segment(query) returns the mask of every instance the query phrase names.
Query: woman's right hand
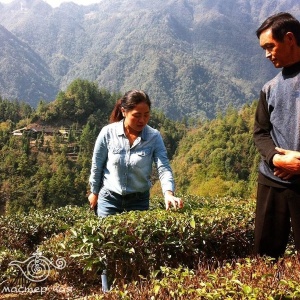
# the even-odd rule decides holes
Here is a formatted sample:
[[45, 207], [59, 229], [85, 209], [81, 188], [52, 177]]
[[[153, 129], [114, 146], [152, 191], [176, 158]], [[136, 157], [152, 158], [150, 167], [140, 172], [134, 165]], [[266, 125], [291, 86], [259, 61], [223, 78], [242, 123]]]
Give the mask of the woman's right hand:
[[90, 193], [90, 195], [88, 197], [89, 203], [90, 201], [90, 208], [93, 209], [94, 209], [97, 204], [98, 198], [98, 194]]
[[183, 208], [183, 200], [181, 198], [175, 197], [172, 191], [166, 191], [164, 196], [165, 200], [166, 210], [168, 210], [172, 207], [176, 209], [177, 209]]

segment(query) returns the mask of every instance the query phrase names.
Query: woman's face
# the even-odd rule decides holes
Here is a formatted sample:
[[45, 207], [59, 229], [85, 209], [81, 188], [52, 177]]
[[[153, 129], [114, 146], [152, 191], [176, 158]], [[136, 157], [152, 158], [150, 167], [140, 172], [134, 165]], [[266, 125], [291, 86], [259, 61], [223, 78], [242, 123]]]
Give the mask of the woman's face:
[[145, 126], [146, 126], [150, 118], [150, 109], [147, 103], [141, 102], [135, 106], [135, 108], [129, 111], [125, 111], [122, 107], [122, 112], [125, 118], [124, 125], [125, 127], [138, 133], [142, 131]]

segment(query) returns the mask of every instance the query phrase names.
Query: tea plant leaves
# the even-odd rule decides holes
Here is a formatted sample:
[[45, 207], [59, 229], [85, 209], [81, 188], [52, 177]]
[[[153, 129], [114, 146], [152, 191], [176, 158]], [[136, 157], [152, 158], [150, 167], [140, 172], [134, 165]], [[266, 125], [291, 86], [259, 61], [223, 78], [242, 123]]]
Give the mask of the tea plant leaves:
[[[300, 263], [291, 256], [289, 260], [278, 263], [269, 258], [255, 258], [250, 256], [253, 243], [254, 201], [229, 198], [209, 198], [186, 196], [188, 202], [183, 210], [169, 211], [159, 208], [153, 208], [148, 211], [140, 212], [136, 211], [99, 219], [84, 208], [66, 207], [58, 210], [33, 212], [23, 217], [19, 215], [9, 218], [0, 218], [0, 265], [0, 279], [4, 282], [17, 275], [8, 265], [11, 260], [25, 260], [34, 248], [38, 247], [46, 256], [52, 259], [63, 256], [68, 266], [54, 278], [64, 284], [80, 287], [95, 286], [99, 288], [99, 270], [106, 269], [110, 279], [114, 283], [109, 295], [99, 295], [98, 299], [176, 299], [180, 300], [191, 299], [281, 299], [282, 297], [296, 299], [300, 294]], [[48, 215], [48, 220], [42, 219], [44, 214]], [[275, 277], [280, 272], [281, 278]]]

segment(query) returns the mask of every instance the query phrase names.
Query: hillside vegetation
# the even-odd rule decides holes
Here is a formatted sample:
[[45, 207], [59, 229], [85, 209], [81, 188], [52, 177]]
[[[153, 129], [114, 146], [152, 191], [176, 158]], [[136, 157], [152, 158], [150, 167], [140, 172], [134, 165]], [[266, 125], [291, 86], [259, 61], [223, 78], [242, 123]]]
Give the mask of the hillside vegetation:
[[184, 117], [214, 118], [219, 110], [225, 111], [230, 105], [238, 109], [257, 98], [262, 85], [276, 74], [277, 70], [266, 60], [255, 35], [255, 30], [268, 15], [281, 11], [289, 11], [299, 18], [300, 12], [298, 0], [277, 0], [273, 1], [257, 0], [186, 0], [182, 1], [172, 0], [167, 1], [155, 0], [104, 0], [97, 4], [86, 6], [80, 6], [70, 2], [64, 3], [59, 8], [53, 8], [42, 0], [15, 0], [8, 4], [0, 5], [0, 37], [2, 43], [0, 49], [1, 62], [0, 67], [0, 94], [3, 98], [24, 100], [36, 108], [41, 98], [47, 102], [53, 101], [60, 90], [64, 90], [77, 78], [89, 80], [111, 92], [119, 91], [124, 92], [133, 88], [145, 89], [153, 99], [154, 107], [163, 111], [168, 118], [181, 121]]
[[[273, 299], [300, 299], [300, 264], [294, 251], [290, 246], [284, 259], [275, 262], [268, 258], [259, 258], [252, 255], [254, 213], [254, 201], [228, 197], [221, 198], [215, 197], [206, 198], [185, 195], [186, 203], [184, 210], [166, 212], [161, 206], [162, 198], [152, 199], [150, 211], [141, 212], [137, 211], [99, 219], [89, 209], [72, 206], [57, 209], [35, 210], [28, 214], [15, 214], [0, 218], [0, 287], [2, 296], [9, 296], [10, 291], [22, 290], [17, 295], [18, 299], [125, 299], [185, 300], [212, 299]], [[26, 282], [20, 269], [9, 263], [13, 261], [24, 262], [28, 260], [22, 267], [31, 266], [38, 254], [37, 268], [48, 270], [44, 263], [48, 259], [54, 264], [63, 258], [65, 265], [60, 269], [51, 268], [51, 271], [41, 283]], [[109, 292], [102, 293], [100, 275], [105, 267], [111, 288]]]
[[181, 193], [185, 193], [204, 196], [228, 195], [233, 196], [248, 197], [253, 195], [255, 190], [258, 164], [260, 157], [254, 145], [252, 134], [256, 105], [256, 101], [253, 104], [244, 106], [241, 110], [230, 109], [223, 115], [220, 113], [217, 118], [200, 124], [195, 128], [189, 130], [186, 136], [181, 140], [172, 164], [175, 174], [178, 189]]
[[[68, 205], [82, 205], [87, 203], [88, 181], [90, 171], [92, 152], [96, 138], [102, 127], [108, 123], [109, 115], [119, 95], [110, 93], [106, 90], [98, 88], [96, 84], [85, 80], [76, 79], [65, 91], [61, 91], [54, 102], [48, 103], [41, 101], [36, 110], [24, 103], [7, 101], [0, 98], [0, 157], [2, 162], [0, 166], [0, 190], [1, 200], [0, 211], [8, 213], [20, 211], [30, 211], [31, 209], [56, 208]], [[169, 157], [172, 158], [180, 140], [186, 132], [186, 128], [184, 124], [167, 119], [163, 113], [154, 111], [149, 124], [161, 131], [166, 145]], [[28, 130], [21, 135], [13, 135], [12, 132], [16, 129], [32, 127], [41, 128], [38, 133]], [[61, 135], [59, 130], [67, 133], [67, 135]], [[157, 175], [153, 174], [153, 183]], [[51, 127], [51, 134], [47, 131]]]
[[[115, 102], [119, 95], [110, 93], [103, 89], [99, 89], [96, 84], [85, 80], [78, 79], [70, 84], [66, 91], [61, 91], [54, 102], [48, 103], [41, 101], [36, 110], [24, 103], [12, 102], [1, 99], [0, 104], [2, 108], [0, 115], [0, 155], [2, 163], [0, 167], [0, 177], [1, 211], [27, 211], [33, 208], [59, 207], [72, 204], [79, 205], [86, 203], [87, 184], [91, 162], [91, 158], [95, 140], [102, 127], [107, 124], [109, 115]], [[161, 131], [168, 153], [171, 160], [177, 187], [177, 192], [203, 196], [221, 196], [248, 197], [253, 195], [256, 179], [258, 161], [259, 157], [253, 144], [252, 135], [253, 118], [256, 102], [239, 110], [231, 109], [211, 121], [186, 123], [176, 122], [166, 118], [163, 113], [154, 110], [149, 124]], [[12, 135], [12, 131], [24, 127], [36, 126], [43, 128], [54, 128], [51, 135], [42, 130], [37, 134], [25, 133], [21, 136]], [[151, 179], [155, 185], [152, 191], [152, 195], [162, 195], [155, 171]], [[59, 134], [60, 128], [67, 132], [67, 137]]]
[[[87, 184], [94, 142], [101, 127], [107, 124], [108, 116], [119, 94], [111, 93], [86, 80], [76, 79], [63, 91], [59, 92], [54, 102], [40, 101], [36, 110], [24, 102], [0, 100], [0, 188], [1, 204], [0, 227], [0, 295], [7, 298], [14, 292], [19, 299], [138, 299], [173, 300], [198, 299], [300, 299], [300, 264], [291, 238], [285, 257], [276, 262], [267, 257], [254, 257], [252, 252], [255, 204], [253, 195], [257, 172], [258, 155], [252, 142], [252, 126], [256, 102], [239, 110], [232, 108], [209, 121], [185, 120], [186, 123], [172, 121], [161, 112], [153, 110], [150, 125], [161, 130], [171, 160], [177, 185], [177, 195], [183, 197], [185, 204], [184, 209], [166, 211], [155, 172], [152, 179], [155, 184], [151, 194], [150, 210], [142, 212], [136, 211], [98, 219], [87, 204]], [[16, 263], [28, 263], [44, 269], [47, 259], [53, 263], [63, 259], [65, 263], [64, 267], [52, 269], [41, 283], [25, 281], [22, 266], [16, 267]], [[35, 135], [29, 130], [18, 136], [11, 135], [15, 129], [30, 128], [31, 125], [54, 128], [50, 136], [44, 130]], [[100, 274], [106, 268], [111, 291], [102, 293]], [[59, 130], [67, 132], [66, 136], [59, 135]]]

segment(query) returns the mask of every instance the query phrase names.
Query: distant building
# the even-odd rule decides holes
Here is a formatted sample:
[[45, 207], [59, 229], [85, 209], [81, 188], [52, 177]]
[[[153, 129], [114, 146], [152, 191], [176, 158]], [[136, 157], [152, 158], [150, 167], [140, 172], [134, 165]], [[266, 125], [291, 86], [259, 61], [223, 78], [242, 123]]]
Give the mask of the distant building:
[[26, 127], [23, 128], [21, 128], [13, 131], [12, 134], [15, 136], [22, 136], [25, 131], [26, 133], [27, 129]]
[[63, 135], [66, 133], [61, 132], [56, 128], [48, 126], [45, 126], [37, 124], [31, 124], [27, 126], [13, 131], [12, 134], [16, 136], [21, 136], [25, 134], [31, 136], [37, 136], [38, 134], [42, 134], [50, 136], [52, 136], [55, 134], [59, 134]]

